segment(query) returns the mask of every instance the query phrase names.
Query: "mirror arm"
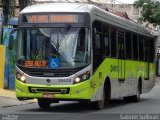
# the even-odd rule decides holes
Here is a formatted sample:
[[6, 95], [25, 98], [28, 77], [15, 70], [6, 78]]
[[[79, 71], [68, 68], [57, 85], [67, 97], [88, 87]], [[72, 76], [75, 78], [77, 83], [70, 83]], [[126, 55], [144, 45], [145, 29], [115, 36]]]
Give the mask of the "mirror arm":
[[15, 33], [18, 29], [19, 28], [15, 28], [11, 31], [10, 35]]

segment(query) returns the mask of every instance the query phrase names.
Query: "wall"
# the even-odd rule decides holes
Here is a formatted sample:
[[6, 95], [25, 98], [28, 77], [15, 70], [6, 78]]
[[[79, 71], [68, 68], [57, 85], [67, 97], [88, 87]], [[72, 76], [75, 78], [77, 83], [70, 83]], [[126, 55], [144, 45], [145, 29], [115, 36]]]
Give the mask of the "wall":
[[4, 78], [4, 88], [9, 89], [14, 89], [15, 87], [15, 78], [14, 80], [15, 72], [15, 56], [16, 52], [15, 48], [16, 36], [16, 32], [14, 35], [14, 49], [11, 51], [8, 50], [9, 39], [11, 31], [13, 30], [13, 26], [9, 25], [5, 25], [4, 27], [3, 25], [3, 40], [2, 44], [5, 45], [6, 48], [5, 53], [5, 63]]
[[4, 88], [4, 76], [5, 62], [5, 46], [4, 45], [0, 45], [0, 88]]

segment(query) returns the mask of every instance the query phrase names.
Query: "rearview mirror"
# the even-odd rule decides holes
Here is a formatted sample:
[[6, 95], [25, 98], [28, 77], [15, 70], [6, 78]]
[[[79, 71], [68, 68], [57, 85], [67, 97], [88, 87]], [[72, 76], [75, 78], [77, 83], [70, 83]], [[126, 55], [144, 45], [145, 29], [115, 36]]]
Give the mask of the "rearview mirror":
[[9, 39], [9, 43], [8, 48], [9, 50], [13, 50], [13, 44], [14, 38], [13, 34], [11, 34]]
[[11, 32], [10, 34], [9, 41], [8, 49], [11, 50], [13, 50], [14, 44], [14, 35], [12, 35], [16, 32], [17, 32], [18, 29], [16, 28], [14, 28]]
[[96, 35], [96, 28], [93, 28], [93, 35]]

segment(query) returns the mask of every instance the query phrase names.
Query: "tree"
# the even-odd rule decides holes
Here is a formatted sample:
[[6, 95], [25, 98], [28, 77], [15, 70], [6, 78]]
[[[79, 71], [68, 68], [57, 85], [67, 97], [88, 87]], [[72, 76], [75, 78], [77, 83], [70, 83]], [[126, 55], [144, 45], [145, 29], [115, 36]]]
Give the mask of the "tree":
[[14, 14], [15, 12], [14, 13], [16, 6], [16, 1], [20, 2], [19, 3], [20, 9], [21, 10], [30, 4], [33, 0], [0, 0], [2, 5], [4, 17], [4, 23], [7, 23], [9, 17], [14, 16]]
[[9, 15], [9, 8], [8, 10], [9, 6], [9, 0], [1, 0], [1, 3], [3, 8], [4, 20], [5, 24], [7, 22]]
[[31, 0], [18, 0], [19, 2], [20, 10], [21, 10], [27, 6], [33, 1]]
[[8, 20], [8, 18], [15, 15], [14, 12], [15, 14], [14, 10], [15, 12], [16, 4], [16, 0], [1, 0], [2, 8], [3, 8], [4, 20], [5, 25], [6, 24]]
[[156, 0], [137, 0], [134, 2], [134, 6], [137, 8], [142, 8], [141, 15], [143, 16], [139, 18], [139, 20], [141, 23], [144, 22], [148, 22], [156, 26], [156, 25], [160, 25], [160, 2]]

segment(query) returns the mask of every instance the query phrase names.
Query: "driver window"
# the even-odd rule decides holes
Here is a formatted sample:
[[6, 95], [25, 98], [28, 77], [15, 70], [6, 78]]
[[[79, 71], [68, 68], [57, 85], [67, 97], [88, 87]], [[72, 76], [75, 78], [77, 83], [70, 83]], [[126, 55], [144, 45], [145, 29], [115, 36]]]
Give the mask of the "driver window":
[[99, 43], [100, 39], [100, 34], [96, 34], [96, 36], [95, 40], [96, 38], [95, 43], [96, 49], [99, 50], [101, 46], [100, 45], [100, 41]]
[[77, 44], [76, 57], [75, 55], [76, 59], [77, 62], [82, 62], [84, 58], [84, 53], [85, 55], [84, 51], [85, 53], [85, 29], [81, 29], [78, 36], [77, 40]]
[[77, 51], [82, 52], [86, 51], [85, 50], [85, 34], [83, 33], [85, 33], [84, 29], [81, 29], [79, 33], [79, 35], [77, 39]]

